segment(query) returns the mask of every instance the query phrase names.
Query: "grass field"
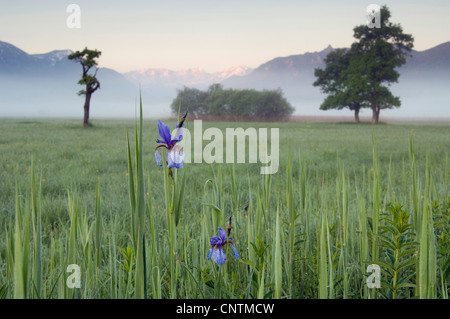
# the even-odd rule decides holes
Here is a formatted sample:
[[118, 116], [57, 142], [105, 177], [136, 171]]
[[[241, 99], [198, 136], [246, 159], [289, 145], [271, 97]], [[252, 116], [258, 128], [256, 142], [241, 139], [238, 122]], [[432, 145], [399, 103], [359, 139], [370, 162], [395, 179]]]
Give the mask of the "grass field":
[[[0, 119], [0, 298], [448, 298], [450, 279], [450, 212], [449, 177], [450, 125], [436, 125], [325, 123], [235, 123], [203, 122], [203, 128], [216, 127], [223, 131], [228, 127], [278, 127], [280, 131], [280, 168], [275, 175], [259, 175], [260, 164], [186, 164], [174, 174], [175, 187], [163, 169], [156, 165], [154, 155], [158, 133], [156, 120], [143, 120], [141, 145], [135, 141], [139, 131], [134, 120], [96, 120], [93, 127], [83, 128], [80, 120], [45, 119]], [[233, 228], [231, 233], [240, 259], [233, 257], [230, 244], [224, 247], [228, 260], [222, 267], [207, 258], [211, 237], [217, 235], [217, 227], [225, 228], [231, 215]], [[69, 288], [67, 266], [71, 264], [79, 265], [81, 270], [81, 288]], [[379, 265], [381, 277], [380, 288], [370, 288], [371, 272], [366, 272], [369, 265]], [[173, 197], [184, 199], [182, 205], [171, 206]], [[130, 159], [127, 150], [127, 133], [130, 141]], [[190, 129], [193, 123], [188, 121], [185, 126]], [[166, 123], [173, 129], [174, 121]], [[185, 187], [181, 187], [184, 175]]]

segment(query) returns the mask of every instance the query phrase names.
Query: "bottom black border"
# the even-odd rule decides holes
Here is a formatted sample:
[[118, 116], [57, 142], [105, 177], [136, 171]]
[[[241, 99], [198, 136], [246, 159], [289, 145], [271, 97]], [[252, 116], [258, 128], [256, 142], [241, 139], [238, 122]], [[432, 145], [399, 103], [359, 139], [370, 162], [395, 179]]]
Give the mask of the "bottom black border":
[[186, 300], [123, 300], [101, 299], [90, 299], [88, 300], [0, 300], [0, 306], [4, 312], [8, 307], [17, 312], [26, 311], [45, 314], [52, 316], [58, 316], [67, 314], [80, 316], [91, 315], [98, 312], [99, 315], [134, 315], [143, 314], [150, 317], [157, 315], [171, 317], [176, 316], [196, 318], [232, 318], [236, 317], [259, 318], [278, 318], [282, 316], [293, 316], [314, 314], [322, 316], [326, 315], [363, 316], [384, 316], [417, 314], [419, 310], [423, 311], [425, 306], [432, 306], [433, 312], [437, 312], [441, 306], [443, 311], [449, 308], [448, 300], [325, 300], [274, 300], [270, 299], [258, 300], [225, 299], [221, 300], [210, 299]]

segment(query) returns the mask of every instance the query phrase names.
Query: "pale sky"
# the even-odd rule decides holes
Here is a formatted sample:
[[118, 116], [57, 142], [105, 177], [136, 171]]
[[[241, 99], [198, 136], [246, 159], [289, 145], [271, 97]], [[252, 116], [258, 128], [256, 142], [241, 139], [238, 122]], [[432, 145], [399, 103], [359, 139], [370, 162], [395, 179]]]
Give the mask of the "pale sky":
[[[112, 68], [120, 72], [146, 68], [165, 68], [176, 70], [198, 67], [210, 72], [216, 72], [237, 65], [245, 65], [254, 68], [276, 57], [319, 51], [330, 45], [334, 47], [348, 47], [353, 41], [353, 27], [366, 23], [366, 7], [372, 3], [389, 6], [392, 15], [391, 21], [402, 24], [404, 32], [412, 34], [415, 39], [415, 50], [425, 50], [450, 40], [450, 0], [408, 1], [359, 1], [353, 0], [331, 1], [295, 1], [281, 0], [271, 1], [229, 0], [165, 1], [69, 0], [11, 1], [0, 0], [0, 41], [8, 42], [29, 53], [43, 53], [58, 49], [82, 50], [85, 46], [102, 51], [100, 66]], [[69, 4], [78, 4], [81, 10], [81, 28], [70, 29], [65, 22], [70, 14], [65, 11]]]

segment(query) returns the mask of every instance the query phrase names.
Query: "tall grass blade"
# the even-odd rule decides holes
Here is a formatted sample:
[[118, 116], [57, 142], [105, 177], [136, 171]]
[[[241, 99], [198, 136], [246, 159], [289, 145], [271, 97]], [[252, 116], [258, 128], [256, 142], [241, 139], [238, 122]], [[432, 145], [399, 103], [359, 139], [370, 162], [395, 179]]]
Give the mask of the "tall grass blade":
[[280, 299], [281, 297], [282, 281], [282, 263], [281, 254], [282, 246], [281, 248], [280, 229], [281, 227], [279, 213], [279, 208], [277, 208], [276, 222], [275, 233], [275, 245], [274, 268], [274, 275], [275, 279], [274, 298], [276, 299]]

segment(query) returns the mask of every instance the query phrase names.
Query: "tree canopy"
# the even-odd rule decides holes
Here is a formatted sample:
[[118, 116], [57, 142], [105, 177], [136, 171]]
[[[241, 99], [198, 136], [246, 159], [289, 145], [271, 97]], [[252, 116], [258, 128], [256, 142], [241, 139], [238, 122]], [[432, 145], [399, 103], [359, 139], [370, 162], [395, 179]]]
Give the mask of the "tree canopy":
[[406, 62], [406, 56], [413, 46], [413, 36], [403, 33], [402, 26], [390, 22], [391, 14], [387, 6], [383, 6], [380, 11], [381, 28], [371, 28], [365, 24], [354, 28], [354, 36], [358, 41], [353, 43], [350, 49], [338, 49], [329, 53], [325, 60], [325, 69], [315, 69], [316, 80], [313, 85], [320, 87], [322, 92], [328, 94], [320, 108], [324, 110], [349, 108], [355, 112], [355, 120], [359, 122], [359, 109], [364, 108], [372, 108], [372, 122], [378, 123], [381, 109], [387, 109], [401, 106], [400, 98], [393, 96], [388, 87], [393, 83], [398, 82], [399, 74], [396, 69]]
[[224, 89], [222, 85], [216, 83], [211, 85], [205, 92], [198, 89], [185, 87], [178, 91], [177, 97], [172, 101], [171, 109], [174, 114], [178, 114], [180, 106], [183, 114], [187, 109], [194, 118], [209, 118], [233, 120], [279, 120], [292, 114], [294, 109], [288, 101], [284, 97], [281, 89], [259, 91], [252, 89], [244, 89], [240, 90], [234, 89]]

